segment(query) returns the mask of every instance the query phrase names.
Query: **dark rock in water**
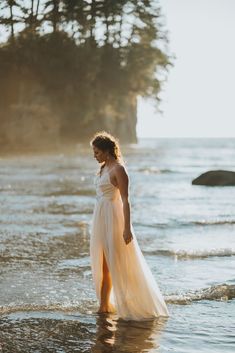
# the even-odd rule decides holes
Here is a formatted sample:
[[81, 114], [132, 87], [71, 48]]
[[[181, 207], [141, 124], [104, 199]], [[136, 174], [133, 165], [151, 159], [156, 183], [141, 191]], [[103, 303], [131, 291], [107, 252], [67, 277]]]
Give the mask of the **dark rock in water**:
[[231, 171], [221, 170], [211, 170], [213, 171], [208, 171], [202, 174], [198, 177], [192, 180], [192, 184], [197, 185], [217, 186], [235, 186], [235, 172]]

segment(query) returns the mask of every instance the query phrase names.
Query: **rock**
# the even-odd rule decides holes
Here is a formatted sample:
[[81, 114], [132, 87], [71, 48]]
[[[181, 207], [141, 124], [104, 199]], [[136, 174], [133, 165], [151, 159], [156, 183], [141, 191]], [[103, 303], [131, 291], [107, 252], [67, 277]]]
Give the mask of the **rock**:
[[235, 186], [235, 172], [233, 171], [219, 170], [211, 170], [213, 171], [208, 171], [202, 174], [196, 178], [192, 180], [192, 184], [197, 185], [216, 186]]

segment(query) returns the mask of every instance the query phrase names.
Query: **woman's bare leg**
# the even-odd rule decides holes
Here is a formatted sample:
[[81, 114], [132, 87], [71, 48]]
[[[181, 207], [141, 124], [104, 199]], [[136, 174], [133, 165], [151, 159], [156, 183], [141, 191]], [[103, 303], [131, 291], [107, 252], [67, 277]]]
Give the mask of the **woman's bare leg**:
[[109, 303], [109, 299], [112, 286], [112, 281], [110, 271], [109, 271], [105, 256], [104, 251], [103, 253], [103, 276], [101, 290], [101, 300], [100, 307], [98, 311], [99, 312], [112, 312], [114, 311], [114, 307]]

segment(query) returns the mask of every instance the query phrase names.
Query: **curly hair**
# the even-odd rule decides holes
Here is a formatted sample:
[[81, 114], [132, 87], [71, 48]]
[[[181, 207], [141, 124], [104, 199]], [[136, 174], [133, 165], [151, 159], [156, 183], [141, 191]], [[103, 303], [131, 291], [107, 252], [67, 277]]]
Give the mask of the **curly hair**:
[[[103, 151], [107, 151], [119, 162], [124, 164], [124, 162], [120, 148], [118, 138], [115, 137], [109, 133], [103, 130], [95, 133], [93, 137], [90, 142], [90, 146], [94, 146]], [[101, 173], [103, 166], [104, 168], [105, 163], [103, 163], [100, 169], [100, 173]]]

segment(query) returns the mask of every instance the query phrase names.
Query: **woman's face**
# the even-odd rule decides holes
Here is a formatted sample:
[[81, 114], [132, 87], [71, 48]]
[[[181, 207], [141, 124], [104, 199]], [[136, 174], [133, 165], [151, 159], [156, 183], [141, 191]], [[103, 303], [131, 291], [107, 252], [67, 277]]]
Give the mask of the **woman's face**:
[[95, 146], [93, 146], [94, 158], [100, 163], [101, 163], [106, 160], [108, 152], [107, 151], [103, 151], [98, 148]]

